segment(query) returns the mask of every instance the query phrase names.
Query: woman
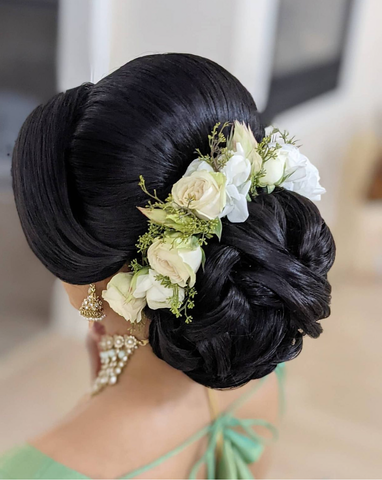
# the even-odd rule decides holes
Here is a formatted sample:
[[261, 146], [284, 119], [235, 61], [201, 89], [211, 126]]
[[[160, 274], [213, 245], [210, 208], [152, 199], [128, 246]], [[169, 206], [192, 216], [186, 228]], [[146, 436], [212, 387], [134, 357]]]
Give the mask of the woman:
[[317, 171], [287, 136], [277, 133], [266, 136], [252, 97], [236, 78], [214, 62], [189, 54], [167, 54], [142, 57], [128, 63], [95, 85], [86, 84], [60, 94], [33, 111], [22, 128], [13, 154], [13, 174], [15, 198], [23, 230], [33, 251], [49, 270], [63, 281], [70, 301], [92, 325], [90, 339], [95, 380], [90, 398], [53, 429], [4, 454], [0, 461], [1, 478], [248, 478], [265, 475], [270, 443], [276, 438], [281, 396], [282, 364], [301, 353], [304, 334], [316, 338], [323, 331], [318, 321], [329, 316], [330, 288], [326, 275], [334, 260], [334, 239], [311, 199], [319, 199], [322, 192]]

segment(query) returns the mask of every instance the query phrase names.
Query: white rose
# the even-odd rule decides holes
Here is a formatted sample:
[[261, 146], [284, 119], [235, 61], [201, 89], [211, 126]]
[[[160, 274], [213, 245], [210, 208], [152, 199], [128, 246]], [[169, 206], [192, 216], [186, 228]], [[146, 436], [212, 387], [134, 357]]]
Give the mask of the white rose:
[[275, 158], [271, 158], [263, 163], [263, 168], [265, 172], [265, 175], [259, 178], [259, 184], [261, 187], [277, 185], [282, 179], [284, 175], [286, 164], [288, 154], [281, 149], [279, 149]]
[[[137, 285], [135, 294], [138, 296], [143, 296], [146, 298], [147, 304], [150, 308], [154, 310], [162, 308], [171, 308], [171, 299], [173, 296], [173, 289], [162, 285], [156, 278], [159, 273], [149, 268], [148, 273], [140, 277], [140, 281]], [[184, 289], [178, 286], [178, 299], [181, 304], [185, 296]]]
[[201, 219], [209, 220], [217, 218], [225, 206], [226, 202], [225, 184], [226, 180], [225, 176], [219, 172], [209, 172], [205, 170], [198, 170], [187, 176], [182, 178], [172, 186], [172, 196], [175, 203], [182, 207], [188, 208], [193, 211]]
[[255, 174], [259, 172], [262, 166], [263, 161], [261, 157], [257, 151], [258, 143], [256, 140], [250, 127], [241, 122], [235, 121], [233, 128], [233, 135], [228, 139], [227, 144], [228, 149], [240, 152], [240, 148], [245, 156], [250, 162], [252, 167], [252, 173]]
[[244, 152], [240, 144], [237, 144], [238, 150], [228, 161], [222, 169], [222, 173], [226, 176], [226, 193], [227, 197], [226, 201], [226, 205], [220, 216], [221, 217], [227, 216], [228, 220], [234, 223], [244, 222], [248, 217], [248, 205], [246, 197], [249, 191], [251, 183], [250, 179], [251, 171], [251, 162], [245, 157]]
[[196, 279], [196, 273], [200, 266], [202, 261], [202, 250], [196, 237], [191, 237], [187, 240], [183, 240], [176, 234], [172, 234], [163, 239], [156, 239], [149, 248], [147, 253], [150, 266], [160, 274], [169, 277], [172, 282], [184, 287], [188, 284], [192, 287], [195, 283]]
[[296, 192], [312, 200], [321, 200], [321, 195], [327, 191], [320, 184], [320, 178], [318, 170], [309, 160], [307, 157], [300, 153], [299, 149], [293, 145], [286, 144], [280, 149], [286, 153], [286, 162], [285, 175], [289, 177], [280, 185], [288, 190]]
[[198, 158], [194, 160], [193, 160], [188, 167], [183, 177], [189, 176], [196, 171], [200, 171], [202, 170], [211, 172], [215, 172], [212, 166], [207, 162]]
[[146, 299], [142, 297], [138, 298], [134, 296], [134, 292], [136, 284], [141, 275], [141, 272], [134, 274], [130, 272], [120, 272], [112, 277], [107, 285], [107, 289], [102, 291], [102, 297], [110, 306], [115, 312], [130, 322], [140, 322], [142, 318], [142, 311], [146, 304]]

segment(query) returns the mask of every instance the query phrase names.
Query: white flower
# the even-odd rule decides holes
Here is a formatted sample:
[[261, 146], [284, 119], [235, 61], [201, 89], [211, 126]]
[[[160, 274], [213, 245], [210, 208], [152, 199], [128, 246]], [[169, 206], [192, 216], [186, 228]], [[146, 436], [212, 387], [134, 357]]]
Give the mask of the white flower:
[[[150, 268], [144, 275], [140, 276], [140, 280], [135, 291], [135, 296], [145, 297], [149, 308], [154, 310], [162, 308], [171, 308], [171, 299], [174, 293], [173, 289], [162, 285], [156, 278], [159, 273]], [[182, 287], [176, 286], [178, 290], [178, 297], [179, 303], [183, 302], [185, 295], [184, 289]]]
[[196, 279], [196, 273], [200, 266], [202, 261], [202, 250], [196, 237], [193, 236], [186, 240], [182, 240], [177, 234], [172, 234], [163, 239], [156, 239], [149, 248], [147, 253], [150, 266], [160, 274], [168, 277], [172, 282], [184, 287], [188, 284], [192, 287], [195, 283]]
[[226, 205], [223, 211], [219, 216], [222, 217], [227, 216], [228, 220], [234, 223], [244, 222], [248, 217], [248, 205], [246, 197], [249, 191], [251, 183], [250, 179], [251, 171], [251, 163], [245, 156], [244, 151], [240, 143], [236, 143], [236, 151], [224, 166], [221, 171], [226, 177], [226, 193], [227, 197], [226, 201]]
[[185, 176], [173, 185], [172, 192], [172, 196], [175, 203], [182, 207], [188, 208], [194, 212], [200, 219], [211, 220], [217, 218], [225, 206], [226, 202], [226, 195], [225, 188], [226, 178], [221, 172], [211, 172], [204, 170], [198, 170], [192, 172], [189, 176]]
[[285, 181], [281, 183], [281, 186], [288, 190], [293, 191], [310, 199], [311, 200], [321, 200], [321, 195], [327, 191], [320, 184], [320, 178], [318, 169], [311, 163], [307, 157], [301, 154], [298, 148], [293, 145], [285, 144], [279, 151], [286, 157], [285, 176], [288, 176]]
[[271, 158], [264, 162], [263, 168], [265, 175], [259, 178], [259, 186], [263, 187], [277, 185], [283, 179], [286, 165], [287, 155], [282, 149], [279, 149], [275, 158]]
[[184, 175], [184, 177], [189, 176], [196, 171], [203, 171], [214, 172], [214, 170], [212, 166], [207, 162], [198, 158], [194, 160], [193, 160], [188, 167]]
[[110, 306], [115, 312], [130, 322], [140, 322], [142, 318], [142, 311], [146, 304], [146, 299], [143, 297], [135, 297], [134, 292], [137, 284], [141, 276], [140, 272], [134, 274], [130, 272], [120, 272], [112, 277], [107, 285], [107, 289], [102, 291], [102, 297]]
[[[276, 153], [276, 158], [272, 158], [266, 161], [263, 166], [266, 175], [259, 179], [259, 186], [270, 186], [279, 185], [286, 189], [300, 194], [312, 200], [320, 200], [322, 195], [326, 191], [319, 183], [320, 177], [317, 168], [309, 161], [307, 157], [300, 153], [299, 149], [295, 146], [291, 144], [286, 144], [282, 143]], [[274, 146], [274, 143], [269, 146]]]
[[233, 135], [229, 138], [227, 142], [227, 146], [229, 150], [233, 150], [239, 152], [239, 148], [241, 149], [245, 157], [250, 161], [252, 168], [251, 172], [254, 174], [258, 173], [261, 169], [263, 161], [261, 157], [257, 151], [258, 143], [256, 140], [250, 127], [241, 122], [235, 121], [233, 129]]

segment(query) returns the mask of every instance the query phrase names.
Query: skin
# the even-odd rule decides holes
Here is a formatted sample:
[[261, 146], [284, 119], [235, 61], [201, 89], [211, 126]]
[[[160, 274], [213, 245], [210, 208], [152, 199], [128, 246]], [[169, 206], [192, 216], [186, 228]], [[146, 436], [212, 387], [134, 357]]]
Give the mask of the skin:
[[[32, 445], [58, 462], [89, 477], [96, 478], [116, 478], [152, 461], [174, 448], [211, 421], [206, 388], [189, 379], [184, 373], [174, 369], [153, 354], [151, 347], [147, 346], [139, 348], [129, 360], [116, 385], [108, 387], [97, 395], [81, 401], [74, 410], [55, 427], [30, 441]], [[262, 418], [277, 425], [278, 409], [278, 387], [275, 374], [271, 374], [263, 385], [236, 414], [243, 418]], [[136, 478], [188, 478], [191, 467], [203, 453], [207, 443], [205, 438], [192, 444], [181, 453]], [[131, 332], [131, 325], [118, 315], [104, 302], [105, 320], [94, 324], [88, 335], [87, 342], [93, 378], [99, 369], [98, 341], [102, 334], [123, 334]], [[256, 380], [247, 385], [230, 391], [214, 391], [220, 411], [224, 410], [237, 398], [254, 386]], [[64, 284], [70, 302], [77, 310], [86, 296], [88, 287]], [[270, 455], [268, 446], [260, 461], [250, 467], [257, 479], [265, 476]], [[143, 339], [148, 337], [149, 320], [144, 327], [133, 333], [138, 338]], [[105, 287], [109, 278], [95, 284], [98, 296]], [[204, 478], [205, 473], [202, 468], [199, 473], [200, 478]]]

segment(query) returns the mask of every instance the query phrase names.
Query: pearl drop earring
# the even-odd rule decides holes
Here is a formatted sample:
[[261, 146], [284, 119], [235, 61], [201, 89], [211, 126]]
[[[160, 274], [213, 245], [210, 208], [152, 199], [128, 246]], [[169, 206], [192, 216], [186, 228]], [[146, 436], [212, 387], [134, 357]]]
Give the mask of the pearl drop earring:
[[139, 340], [132, 335], [104, 335], [100, 340], [99, 344], [101, 367], [92, 388], [91, 393], [93, 395], [97, 394], [107, 386], [116, 384], [119, 376], [122, 372], [132, 354], [137, 350], [139, 346], [144, 346], [148, 344], [148, 340]]

